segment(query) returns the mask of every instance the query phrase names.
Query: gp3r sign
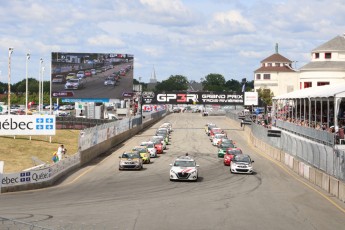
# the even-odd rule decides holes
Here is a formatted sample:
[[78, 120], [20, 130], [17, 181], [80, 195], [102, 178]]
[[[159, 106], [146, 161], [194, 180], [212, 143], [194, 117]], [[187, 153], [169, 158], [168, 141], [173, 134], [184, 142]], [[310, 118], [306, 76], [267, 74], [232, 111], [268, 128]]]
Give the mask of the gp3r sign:
[[56, 122], [55, 115], [0, 115], [0, 135], [55, 135], [56, 127]]

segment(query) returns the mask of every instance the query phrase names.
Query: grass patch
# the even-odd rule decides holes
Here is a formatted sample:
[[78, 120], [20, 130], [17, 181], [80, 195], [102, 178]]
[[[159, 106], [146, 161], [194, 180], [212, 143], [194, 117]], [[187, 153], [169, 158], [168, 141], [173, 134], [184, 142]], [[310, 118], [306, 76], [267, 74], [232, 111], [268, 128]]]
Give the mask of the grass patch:
[[60, 144], [64, 144], [64, 145], [67, 150], [67, 155], [72, 155], [76, 153], [78, 149], [78, 139], [80, 130], [56, 130], [56, 135], [51, 138], [53, 142], [49, 143], [49, 136], [31, 136], [31, 141], [29, 136], [16, 136], [15, 139], [11, 136], [0, 136], [0, 161], [4, 161], [4, 173], [18, 172], [31, 167], [35, 166], [32, 160], [33, 155], [34, 156], [43, 161], [48, 163], [52, 163], [51, 159], [54, 153], [58, 148]]

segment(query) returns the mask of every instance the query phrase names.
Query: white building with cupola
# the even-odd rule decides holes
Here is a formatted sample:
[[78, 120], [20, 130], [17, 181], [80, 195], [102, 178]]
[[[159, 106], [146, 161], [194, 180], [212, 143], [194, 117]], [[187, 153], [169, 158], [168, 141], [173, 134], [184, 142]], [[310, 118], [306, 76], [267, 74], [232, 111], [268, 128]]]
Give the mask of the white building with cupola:
[[275, 53], [261, 61], [261, 66], [254, 71], [254, 90], [256, 91], [261, 88], [264, 90], [269, 89], [276, 96], [287, 93], [291, 92], [298, 89], [298, 85], [299, 81], [298, 74], [299, 74], [292, 66], [292, 61], [278, 53], [278, 44], [276, 44]]
[[300, 80], [300, 89], [318, 86], [334, 84], [341, 83], [345, 83], [345, 35], [341, 36], [337, 36], [329, 41], [312, 50], [311, 55], [311, 62], [301, 67], [299, 76]]
[[261, 67], [254, 71], [254, 90], [256, 91], [260, 88], [265, 89], [269, 89], [277, 96], [301, 89], [325, 85], [341, 83], [345, 83], [345, 35], [341, 36], [337, 36], [329, 41], [312, 50], [311, 53], [311, 61], [298, 70], [293, 68], [293, 62], [278, 53], [278, 47], [276, 44], [276, 53], [261, 61]]

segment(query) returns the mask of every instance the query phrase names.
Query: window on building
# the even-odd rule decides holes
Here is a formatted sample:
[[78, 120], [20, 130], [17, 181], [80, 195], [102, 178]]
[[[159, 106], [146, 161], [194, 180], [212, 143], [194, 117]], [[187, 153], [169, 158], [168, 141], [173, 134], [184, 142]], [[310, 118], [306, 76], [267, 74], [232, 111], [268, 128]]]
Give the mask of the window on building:
[[325, 53], [325, 59], [331, 59], [331, 53]]
[[270, 80], [270, 74], [264, 74], [263, 79], [266, 80]]
[[256, 74], [256, 80], [260, 80], [261, 79], [261, 75], [260, 74]]
[[329, 85], [331, 83], [327, 82], [317, 82], [317, 86]]
[[267, 63], [267, 66], [270, 67], [272, 66], [272, 63]]
[[315, 59], [319, 59], [319, 55], [320, 57], [319, 53], [315, 53]]
[[280, 63], [275, 63], [275, 65], [276, 67], [280, 67]]
[[308, 88], [312, 87], [312, 82], [304, 82], [304, 88]]

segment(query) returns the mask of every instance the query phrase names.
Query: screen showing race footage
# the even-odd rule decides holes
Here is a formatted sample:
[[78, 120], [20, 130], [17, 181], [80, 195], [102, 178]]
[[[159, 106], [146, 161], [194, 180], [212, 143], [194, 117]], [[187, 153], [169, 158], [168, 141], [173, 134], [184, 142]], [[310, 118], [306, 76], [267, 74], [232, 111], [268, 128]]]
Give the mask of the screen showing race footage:
[[124, 94], [133, 92], [133, 78], [134, 56], [129, 54], [107, 53], [79, 53], [57, 52], [53, 52], [51, 60], [52, 74], [51, 78], [52, 84], [52, 97], [57, 98], [68, 98], [81, 99], [85, 98], [96, 99], [122, 99]]

